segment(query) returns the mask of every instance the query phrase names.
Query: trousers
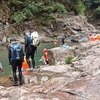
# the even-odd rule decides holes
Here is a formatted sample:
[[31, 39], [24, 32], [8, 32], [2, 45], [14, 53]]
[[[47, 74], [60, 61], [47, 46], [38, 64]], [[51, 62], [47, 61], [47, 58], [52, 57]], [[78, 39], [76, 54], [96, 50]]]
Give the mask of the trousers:
[[19, 81], [22, 82], [22, 73], [21, 69], [22, 65], [22, 60], [12, 60], [12, 65], [11, 63], [12, 67], [13, 75], [15, 83], [17, 83], [18, 79], [16, 73], [16, 72], [18, 68], [19, 76]]

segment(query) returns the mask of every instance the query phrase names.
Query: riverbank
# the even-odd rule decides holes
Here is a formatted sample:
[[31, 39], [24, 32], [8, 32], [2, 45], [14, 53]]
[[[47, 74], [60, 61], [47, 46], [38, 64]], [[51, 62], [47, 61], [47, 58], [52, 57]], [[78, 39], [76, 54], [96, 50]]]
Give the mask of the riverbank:
[[[22, 100], [26, 99], [29, 100], [33, 99], [35, 100], [39, 99], [46, 100], [55, 100], [53, 99], [62, 100], [86, 100], [99, 100], [100, 96], [99, 94], [100, 82], [100, 58], [99, 53], [100, 55], [100, 41], [93, 41], [95, 42], [90, 42], [82, 43], [79, 45], [67, 48], [58, 48], [50, 49], [50, 52], [56, 53], [55, 56], [53, 56], [55, 61], [59, 62], [60, 63], [55, 63], [55, 65], [40, 65], [39, 68], [33, 70], [28, 73], [30, 74], [24, 75], [24, 83], [22, 86], [14, 87], [0, 87], [0, 94], [2, 99], [15, 100]], [[71, 64], [64, 64], [64, 56], [67, 53], [71, 55], [72, 53], [75, 57]], [[58, 54], [56, 54], [60, 52], [60, 50], [63, 57], [59, 60], [58, 58], [59, 58], [60, 54]], [[56, 55], [58, 55], [58, 57], [57, 57]], [[72, 51], [73, 49], [73, 53]]]
[[[0, 77], [7, 75], [12, 74], [12, 70], [10, 65], [9, 67], [8, 54], [8, 48], [7, 50], [6, 46], [0, 46], [0, 61], [2, 64], [4, 73], [1, 74], [0, 72]], [[36, 66], [39, 65], [43, 65], [43, 63], [38, 61], [40, 60], [40, 59], [42, 55], [42, 49], [45, 48], [50, 49], [54, 47], [53, 43], [52, 42], [50, 43], [42, 43], [38, 46], [37, 51], [37, 53], [35, 53], [35, 58]], [[23, 46], [23, 48], [24, 48], [24, 47]]]

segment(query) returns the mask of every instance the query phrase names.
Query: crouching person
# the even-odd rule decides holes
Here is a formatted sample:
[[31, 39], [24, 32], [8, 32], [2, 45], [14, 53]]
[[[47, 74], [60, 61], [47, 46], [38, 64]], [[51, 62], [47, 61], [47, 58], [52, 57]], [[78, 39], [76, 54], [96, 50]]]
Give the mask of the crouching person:
[[38, 61], [41, 61], [45, 64], [49, 64], [48, 57], [48, 50], [49, 49], [45, 48], [42, 50], [43, 54], [40, 60]]
[[14, 82], [13, 86], [18, 86], [18, 79], [16, 73], [18, 67], [19, 77], [19, 85], [22, 85], [23, 84], [22, 79], [22, 73], [21, 69], [24, 56], [23, 49], [19, 43], [17, 43], [15, 38], [11, 38], [10, 41], [11, 44], [10, 44], [8, 52], [9, 64], [10, 66], [11, 64], [13, 74]]

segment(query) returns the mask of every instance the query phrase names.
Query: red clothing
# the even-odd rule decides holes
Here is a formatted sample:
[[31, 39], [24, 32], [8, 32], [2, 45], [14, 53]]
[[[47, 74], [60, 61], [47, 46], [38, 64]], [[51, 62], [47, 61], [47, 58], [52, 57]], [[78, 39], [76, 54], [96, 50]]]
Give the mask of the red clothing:
[[93, 35], [91, 36], [89, 36], [89, 41], [94, 41], [95, 39]]
[[43, 55], [46, 61], [48, 61], [48, 53], [46, 51]]

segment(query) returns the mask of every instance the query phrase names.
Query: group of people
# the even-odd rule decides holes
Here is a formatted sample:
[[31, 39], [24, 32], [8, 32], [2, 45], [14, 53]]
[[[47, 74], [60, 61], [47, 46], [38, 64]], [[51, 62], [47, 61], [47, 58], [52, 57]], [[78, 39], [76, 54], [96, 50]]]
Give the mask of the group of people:
[[[24, 49], [26, 50], [23, 50], [23, 46], [22, 48], [21, 44], [18, 43], [15, 38], [11, 38], [10, 40], [10, 44], [8, 49], [8, 53], [9, 65], [13, 66], [12, 67], [12, 69], [14, 81], [13, 87], [14, 86], [22, 85], [23, 84], [22, 77], [22, 65], [24, 60], [25, 62], [25, 58], [29, 68], [31, 68], [30, 61], [29, 59], [31, 58], [33, 70], [35, 67], [35, 62], [34, 57], [35, 53], [37, 50], [37, 46], [32, 45], [31, 36], [31, 34], [29, 30], [26, 30], [25, 33], [25, 38], [24, 36], [25, 42]], [[45, 59], [46, 56], [45, 64], [48, 64], [48, 58], [46, 52], [47, 54], [47, 49], [46, 49], [43, 51], [45, 55], [43, 55]], [[19, 76], [18, 74], [19, 78], [18, 78], [16, 74], [16, 72], [18, 68]]]
[[98, 33], [94, 35], [91, 33], [89, 35], [89, 41], [91, 41], [100, 40], [100, 34]]
[[[13, 87], [14, 86], [22, 85], [23, 84], [22, 77], [22, 68], [27, 68], [28, 65], [28, 68], [31, 68], [30, 58], [32, 63], [32, 67], [34, 70], [35, 66], [35, 62], [34, 57], [36, 51], [37, 53], [37, 47], [40, 43], [38, 41], [38, 45], [35, 45], [35, 41], [36, 40], [32, 41], [32, 37], [34, 40], [34, 37], [33, 37], [36, 32], [30, 33], [29, 29], [28, 31], [27, 29], [25, 32], [24, 41], [25, 39], [24, 43], [25, 41], [24, 45], [25, 43], [24, 48], [26, 50], [23, 50], [23, 46], [22, 48], [21, 44], [18, 43], [15, 38], [11, 38], [10, 41], [10, 43], [8, 53], [9, 65], [13, 66], [12, 67], [12, 69], [14, 81]], [[42, 50], [43, 54], [40, 60], [38, 61], [41, 61], [45, 64], [49, 64], [48, 55], [48, 50], [49, 49], [45, 48]], [[67, 43], [66, 42], [66, 37], [65, 34], [62, 38], [62, 47], [68, 47]], [[55, 48], [56, 47], [58, 46], [58, 42], [56, 40], [54, 43]], [[16, 72], [18, 68], [19, 75], [18, 76], [20, 77], [17, 77]], [[36, 36], [38, 36], [37, 33]], [[19, 81], [19, 85], [18, 83]]]
[[[70, 46], [67, 44], [66, 35], [63, 35], [61, 39], [62, 45], [61, 43], [60, 47], [63, 47], [66, 48]], [[59, 43], [58, 45], [58, 41], [55, 41], [54, 44], [55, 47], [58, 47]]]

